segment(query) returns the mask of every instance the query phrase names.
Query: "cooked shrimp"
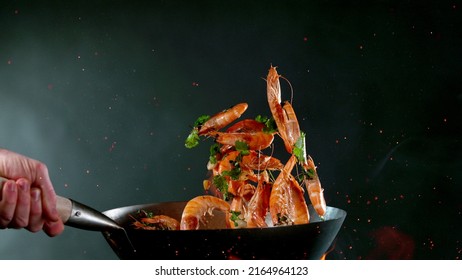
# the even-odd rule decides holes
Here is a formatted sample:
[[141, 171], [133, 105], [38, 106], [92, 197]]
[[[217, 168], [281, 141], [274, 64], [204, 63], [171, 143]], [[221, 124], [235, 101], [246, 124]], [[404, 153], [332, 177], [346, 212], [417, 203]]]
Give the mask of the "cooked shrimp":
[[291, 154], [293, 149], [293, 147], [288, 140], [286, 123], [287, 117], [281, 104], [281, 91], [279, 79], [280, 75], [276, 72], [276, 67], [271, 66], [268, 73], [267, 78], [267, 98], [270, 110], [277, 126], [279, 135], [283, 139], [286, 150]]
[[179, 230], [180, 226], [179, 222], [175, 219], [165, 215], [155, 215], [157, 216], [141, 218], [138, 222], [134, 217], [135, 221], [133, 225], [136, 229], [153, 230]]
[[299, 138], [301, 134], [299, 124], [294, 110], [291, 104], [292, 103], [290, 103], [286, 101], [283, 106], [284, 116], [284, 123], [283, 127], [285, 127], [285, 131], [284, 136], [287, 139], [283, 139], [285, 144], [293, 148], [296, 142]]
[[180, 230], [195, 230], [199, 229], [199, 221], [204, 219], [206, 214], [212, 215], [212, 213], [215, 208], [220, 210], [226, 214], [226, 223], [229, 228], [229, 217], [230, 207], [228, 203], [222, 199], [213, 196], [207, 195], [199, 196], [192, 199], [187, 203], [183, 211], [180, 226]]
[[292, 175], [290, 174], [296, 162], [296, 157], [292, 155], [276, 179], [273, 185], [270, 196], [269, 206], [272, 219], [274, 225], [282, 225], [301, 224], [309, 222], [309, 212], [304, 198], [304, 194], [303, 190]]
[[270, 194], [271, 194], [271, 183], [261, 180], [256, 189], [255, 193], [250, 201], [249, 201], [246, 214], [245, 215], [245, 219], [247, 223], [247, 227], [251, 228], [258, 227], [267, 227], [267, 222], [266, 224], [265, 218], [268, 211]]
[[[266, 125], [253, 119], [245, 119], [236, 123], [229, 127], [226, 131], [228, 133], [239, 133], [237, 132], [243, 133], [262, 132]], [[221, 153], [225, 153], [233, 147], [235, 145], [221, 145], [223, 146], [219, 149]]]
[[238, 132], [234, 133], [220, 132], [213, 132], [209, 134], [209, 135], [215, 138], [216, 141], [221, 144], [235, 146], [237, 141], [246, 143], [250, 150], [262, 150], [270, 146], [273, 142], [274, 138], [273, 134], [262, 132]]
[[244, 119], [234, 124], [227, 129], [226, 132], [230, 133], [235, 132], [258, 132], [263, 131], [264, 127], [265, 129], [265, 124], [264, 124], [253, 119]]
[[303, 166], [306, 174], [304, 182], [309, 195], [310, 200], [312, 204], [318, 215], [322, 217], [326, 211], [326, 203], [324, 198], [323, 189], [320, 182], [313, 159], [309, 155], [306, 162]]
[[211, 131], [216, 131], [226, 126], [231, 123], [235, 120], [239, 118], [246, 110], [249, 104], [246, 103], [240, 103], [228, 109], [216, 114], [208, 119], [205, 123], [202, 124], [198, 131], [198, 135], [203, 135]]
[[292, 154], [294, 151], [294, 147], [299, 138], [303, 143], [301, 152], [298, 156], [300, 163], [304, 170], [305, 174], [312, 174], [312, 176], [306, 176], [304, 181], [309, 195], [310, 200], [319, 216], [324, 216], [326, 209], [326, 204], [324, 199], [323, 190], [312, 159], [306, 155], [304, 135], [301, 139], [302, 134], [299, 125], [295, 112], [291, 104], [286, 101], [281, 108], [281, 96], [279, 80], [279, 76], [276, 71], [275, 67], [271, 67], [268, 74], [267, 82], [268, 86], [267, 90], [268, 100], [270, 107], [278, 129], [279, 135], [283, 140], [287, 151]]
[[[243, 169], [260, 170], [258, 171], [269, 170], [280, 170], [283, 166], [279, 159], [259, 153], [255, 151], [251, 150], [248, 155], [245, 155], [240, 158], [239, 166]], [[220, 175], [225, 171], [229, 171], [233, 169], [235, 165], [237, 159], [240, 155], [240, 151], [231, 151], [223, 156], [217, 166], [217, 170]]]

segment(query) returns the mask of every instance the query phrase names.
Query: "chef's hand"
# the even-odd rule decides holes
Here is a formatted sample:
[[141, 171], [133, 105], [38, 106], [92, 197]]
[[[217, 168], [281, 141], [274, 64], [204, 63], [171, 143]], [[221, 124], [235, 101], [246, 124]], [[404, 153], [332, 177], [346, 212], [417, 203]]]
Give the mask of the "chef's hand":
[[59, 217], [56, 207], [56, 195], [48, 173], [46, 165], [38, 161], [4, 149], [0, 149], [0, 177], [8, 179], [2, 183], [3, 186], [0, 192], [0, 229], [9, 228], [25, 228], [33, 233], [43, 229], [46, 234], [50, 236], [55, 236], [60, 234], [64, 229], [63, 223]]

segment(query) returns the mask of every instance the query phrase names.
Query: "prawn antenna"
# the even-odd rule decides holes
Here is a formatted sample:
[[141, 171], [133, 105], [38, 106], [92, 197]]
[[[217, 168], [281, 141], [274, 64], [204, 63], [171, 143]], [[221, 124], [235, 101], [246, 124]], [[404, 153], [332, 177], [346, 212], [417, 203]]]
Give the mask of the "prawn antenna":
[[288, 84], [290, 88], [291, 92], [290, 102], [292, 105], [293, 101], [294, 91], [292, 85], [288, 79], [281, 75], [279, 75], [279, 77], [286, 81]]

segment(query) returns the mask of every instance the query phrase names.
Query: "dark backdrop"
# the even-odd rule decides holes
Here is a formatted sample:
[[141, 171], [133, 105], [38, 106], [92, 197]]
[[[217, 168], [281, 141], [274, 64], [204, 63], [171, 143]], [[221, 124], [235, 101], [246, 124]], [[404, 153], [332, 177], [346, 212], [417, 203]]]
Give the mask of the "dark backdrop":
[[[48, 1], [3, 1], [0, 5], [0, 146], [40, 160], [47, 164], [57, 192], [101, 210], [142, 203], [189, 199], [201, 193], [208, 153], [206, 144], [194, 150], [185, 149], [183, 143], [193, 121], [201, 114], [211, 114], [243, 101], [250, 103], [245, 118], [268, 113], [264, 78], [270, 65], [277, 65], [280, 73], [289, 80], [293, 88], [293, 103], [303, 131], [307, 133], [308, 150], [318, 166], [328, 205], [345, 209], [349, 214], [328, 259], [404, 258], [427, 259], [460, 259], [462, 249], [460, 119], [462, 93], [461, 48], [462, 1], [390, 1], [228, 1], [227, 5], [209, 1]], [[114, 254], [99, 233], [67, 228], [61, 236], [49, 239], [44, 233], [32, 234], [24, 230], [0, 231], [0, 259], [114, 259]], [[284, 99], [290, 99], [290, 87], [283, 81]]]

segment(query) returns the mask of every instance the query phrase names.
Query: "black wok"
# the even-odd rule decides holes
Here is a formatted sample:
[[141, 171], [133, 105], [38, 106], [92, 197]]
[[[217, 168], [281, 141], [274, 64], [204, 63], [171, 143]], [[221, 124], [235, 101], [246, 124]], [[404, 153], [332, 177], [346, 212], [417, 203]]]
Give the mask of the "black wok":
[[338, 232], [346, 216], [346, 211], [328, 206], [325, 220], [321, 221], [314, 211], [310, 206], [311, 221], [309, 224], [279, 227], [246, 229], [225, 229], [224, 218], [222, 213], [216, 211], [213, 216], [209, 218], [205, 229], [186, 231], [164, 231], [160, 230], [154, 231], [135, 229], [131, 226], [134, 220], [130, 216], [136, 217], [139, 210], [144, 210], [156, 215], [163, 214], [180, 220], [182, 212], [186, 202], [166, 202], [124, 207], [106, 211], [104, 214], [115, 221], [124, 228], [136, 251], [133, 250], [125, 234], [121, 231], [103, 231], [104, 236], [109, 244], [120, 259], [161, 259], [165, 260], [174, 259], [320, 259], [330, 247]]

